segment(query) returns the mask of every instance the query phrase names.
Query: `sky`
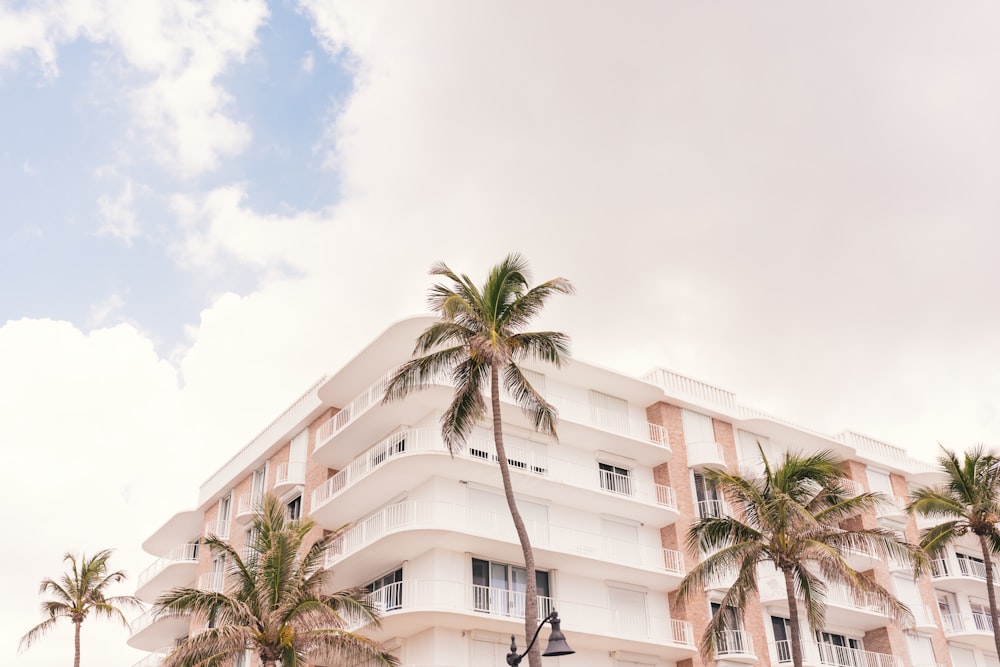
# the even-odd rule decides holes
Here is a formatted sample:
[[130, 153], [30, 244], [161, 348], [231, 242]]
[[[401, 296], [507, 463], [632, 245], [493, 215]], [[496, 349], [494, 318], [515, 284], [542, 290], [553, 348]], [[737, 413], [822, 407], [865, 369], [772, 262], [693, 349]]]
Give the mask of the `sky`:
[[[139, 545], [173, 513], [196, 505], [198, 485], [318, 378], [335, 370], [393, 321], [426, 311], [427, 269], [439, 259], [478, 280], [509, 251], [529, 259], [536, 281], [565, 276], [578, 293], [552, 300], [537, 326], [568, 332], [575, 357], [633, 375], [661, 366], [735, 391], [740, 402], [828, 434], [850, 429], [899, 445], [928, 461], [943, 446], [1000, 445], [999, 309], [1000, 45], [1000, 7], [992, 3], [769, 1], [750, 3], [628, 2], [353, 2], [334, 0], [0, 0], [0, 443], [7, 455], [1, 478], [15, 509], [0, 581], [0, 663], [22, 667], [66, 664], [73, 646], [69, 627], [18, 655], [17, 639], [39, 620], [37, 582], [63, 572], [62, 554], [110, 547], [132, 581], [154, 560]], [[83, 626], [83, 665], [131, 666], [145, 655], [126, 646], [127, 631], [98, 619]]]

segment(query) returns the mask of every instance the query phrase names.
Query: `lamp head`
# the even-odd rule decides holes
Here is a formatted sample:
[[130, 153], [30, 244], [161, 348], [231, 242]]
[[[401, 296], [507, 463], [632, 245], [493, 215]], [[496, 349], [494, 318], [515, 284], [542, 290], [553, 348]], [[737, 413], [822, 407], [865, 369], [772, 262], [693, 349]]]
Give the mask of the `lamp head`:
[[568, 644], [565, 636], [560, 627], [561, 622], [554, 610], [547, 619], [553, 627], [549, 636], [547, 649], [542, 655], [548, 657], [552, 657], [572, 654], [576, 653]]

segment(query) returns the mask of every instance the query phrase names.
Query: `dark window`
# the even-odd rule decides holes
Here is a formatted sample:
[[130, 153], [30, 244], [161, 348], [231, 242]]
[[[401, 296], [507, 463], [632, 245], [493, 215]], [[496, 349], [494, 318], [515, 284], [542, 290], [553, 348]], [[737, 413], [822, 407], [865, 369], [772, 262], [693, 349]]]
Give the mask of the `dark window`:
[[297, 520], [301, 518], [302, 510], [302, 497], [298, 496], [287, 504], [287, 518], [291, 520]]
[[[526, 584], [526, 573], [523, 567], [473, 558], [472, 563], [474, 594], [474, 608], [479, 611], [516, 616], [523, 616]], [[536, 578], [537, 596], [544, 598], [550, 597], [548, 571], [536, 570]], [[542, 609], [546, 604], [540, 601], [539, 617], [549, 614], [550, 609]]]
[[365, 586], [365, 590], [371, 593], [375, 594], [377, 600], [380, 604], [383, 611], [388, 611], [401, 608], [403, 602], [402, 575], [402, 569], [399, 568], [371, 582]]
[[604, 463], [599, 463], [599, 471], [601, 486], [602, 489], [625, 495], [632, 495], [630, 473], [628, 469]]

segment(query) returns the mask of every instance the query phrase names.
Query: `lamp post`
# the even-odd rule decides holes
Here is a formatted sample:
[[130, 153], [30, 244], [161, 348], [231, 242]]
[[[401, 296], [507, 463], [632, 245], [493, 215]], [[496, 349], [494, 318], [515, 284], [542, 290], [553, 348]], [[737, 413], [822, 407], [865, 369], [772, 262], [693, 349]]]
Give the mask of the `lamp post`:
[[560, 628], [561, 622], [556, 611], [552, 610], [540, 623], [527, 647], [523, 653], [518, 655], [515, 636], [511, 635], [511, 651], [506, 657], [507, 664], [511, 667], [518, 667], [521, 661], [531, 650], [542, 628], [547, 622], [553, 626], [549, 636], [547, 649], [542, 655], [546, 657], [560, 656], [576, 653], [569, 646], [563, 633]]

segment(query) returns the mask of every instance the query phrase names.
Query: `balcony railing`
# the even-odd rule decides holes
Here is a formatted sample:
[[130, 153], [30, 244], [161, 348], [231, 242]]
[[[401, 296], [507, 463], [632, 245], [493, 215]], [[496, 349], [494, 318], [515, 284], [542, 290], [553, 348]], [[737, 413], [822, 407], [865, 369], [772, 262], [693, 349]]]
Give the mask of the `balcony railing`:
[[727, 502], [720, 500], [705, 500], [696, 502], [696, 510], [699, 518], [718, 518], [732, 515], [731, 509]]
[[881, 517], [898, 517], [906, 515], [906, 507], [908, 503], [907, 499], [899, 496], [886, 496], [883, 502], [876, 505], [876, 516]]
[[[557, 409], [560, 420], [588, 425], [601, 430], [619, 434], [668, 449], [669, 445], [668, 432], [663, 427], [613, 411], [599, 408], [588, 403], [557, 395], [548, 395], [547, 400]], [[320, 426], [317, 431], [316, 442], [321, 445], [341, 431], [371, 408], [381, 403], [389, 383], [396, 370], [387, 373]], [[452, 380], [442, 374], [436, 381], [445, 386], [452, 386]]]
[[198, 589], [203, 591], [212, 592], [223, 592], [225, 585], [225, 573], [221, 572], [211, 572], [200, 575], [198, 582]]
[[716, 656], [721, 657], [736, 655], [754, 655], [754, 651], [751, 636], [746, 631], [723, 631], [716, 634], [714, 639], [715, 651]]
[[[960, 576], [978, 579], [982, 581], [986, 580], [985, 563], [967, 558], [947, 557], [931, 560], [931, 578], [939, 578]], [[995, 585], [1000, 585], [1000, 568], [994, 560], [993, 566]]]
[[[676, 510], [677, 506], [676, 495], [671, 487], [637, 479], [633, 476], [606, 471], [567, 460], [550, 458], [543, 455], [541, 449], [512, 445], [507, 447], [508, 464], [516, 472], [543, 476], [557, 482], [584, 489], [601, 491]], [[424, 453], [449, 454], [437, 430], [429, 429], [415, 429], [394, 434], [363, 453], [339, 472], [313, 491], [312, 506], [315, 510], [396, 456]], [[482, 463], [496, 464], [497, 458], [492, 442], [486, 439], [472, 439], [463, 450], [454, 453], [455, 457]]]
[[306, 462], [284, 462], [278, 465], [276, 472], [275, 485], [278, 486], [305, 484]]
[[262, 493], [247, 492], [240, 495], [237, 505], [237, 519], [256, 515], [261, 506], [263, 495]]
[[[518, 540], [509, 515], [472, 508], [466, 505], [442, 502], [422, 502], [408, 501], [387, 507], [347, 530], [333, 541], [327, 551], [326, 565], [330, 567], [391, 533], [419, 528], [455, 531], [516, 544]], [[595, 558], [622, 565], [682, 576], [684, 571], [683, 555], [677, 551], [613, 538], [568, 527], [529, 521], [526, 526], [534, 548]]]
[[[821, 664], [839, 667], [900, 667], [899, 659], [891, 654], [884, 654], [841, 646], [829, 643], [819, 643], [811, 641], [802, 642], [803, 656], [807, 661], [818, 660]], [[791, 649], [791, 642], [787, 640], [781, 640], [771, 645], [773, 655], [779, 664], [787, 664], [792, 662]]]
[[[370, 595], [373, 602], [384, 611], [386, 620], [391, 614], [409, 611], [440, 611], [508, 617], [514, 619], [523, 618], [523, 594], [503, 589], [469, 585], [451, 581], [419, 580], [404, 580], [374, 591]], [[686, 647], [693, 650], [695, 646], [693, 629], [690, 622], [660, 617], [539, 596], [539, 615], [556, 608], [564, 620], [571, 618], [574, 632]], [[356, 621], [353, 628], [361, 627]]]
[[957, 634], [963, 634], [973, 632], [979, 632], [992, 633], [992, 626], [989, 614], [981, 612], [974, 612], [970, 614], [942, 614], [942, 623], [946, 635]]
[[199, 546], [197, 543], [177, 545], [165, 556], [159, 559], [149, 566], [139, 575], [137, 588], [141, 588], [169, 565], [182, 562], [197, 562], [198, 558]]

